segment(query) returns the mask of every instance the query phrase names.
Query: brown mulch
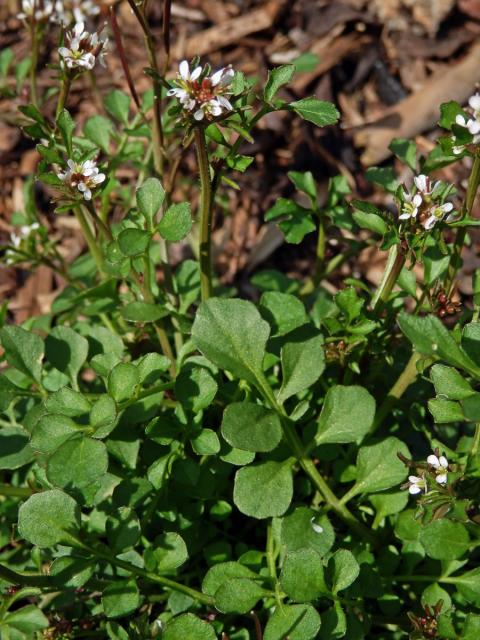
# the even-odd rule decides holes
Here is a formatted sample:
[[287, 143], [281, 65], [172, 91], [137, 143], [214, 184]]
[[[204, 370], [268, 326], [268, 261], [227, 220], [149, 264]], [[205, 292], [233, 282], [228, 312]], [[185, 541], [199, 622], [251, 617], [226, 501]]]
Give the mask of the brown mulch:
[[[324, 199], [329, 177], [341, 173], [346, 176], [356, 198], [369, 198], [374, 190], [363, 178], [364, 167], [390, 160], [388, 147], [391, 137], [413, 137], [424, 154], [433, 146], [439, 103], [453, 99], [462, 102], [474, 91], [480, 65], [480, 0], [188, 0], [172, 4], [171, 32], [172, 54], [169, 74], [173, 74], [179, 60], [197, 54], [217, 68], [230, 62], [235, 68], [264, 79], [269, 68], [293, 61], [303, 54], [309, 54], [309, 68], [298, 75], [283, 97], [293, 100], [312, 95], [335, 102], [343, 115], [339, 127], [320, 130], [283, 112], [272, 114], [261, 123], [253, 145], [245, 145], [244, 151], [256, 159], [245, 175], [236, 176], [241, 189], [227, 192], [228, 210], [218, 210], [214, 238], [217, 271], [225, 284], [240, 284], [254, 268], [278, 268], [293, 276], [306, 276], [313, 265], [314, 239], [309, 237], [301, 247], [287, 246], [275, 227], [266, 226], [262, 217], [278, 196], [292, 193], [286, 173], [290, 170], [312, 170]], [[0, 244], [9, 241], [11, 213], [22, 208], [22, 181], [35, 170], [38, 159], [33, 143], [12, 124], [18, 119], [18, 106], [28, 100], [27, 88], [19, 100], [0, 100]], [[0, 272], [0, 299], [11, 298], [10, 310], [16, 322], [47, 309], [50, 301], [62, 282], [45, 268], [32, 275], [18, 267], [4, 267]], [[109, 5], [114, 5], [132, 75], [140, 93], [149, 87], [149, 78], [142, 72], [147, 63], [141, 32], [126, 0], [114, 3], [103, 2], [101, 21], [108, 19]], [[15, 15], [19, 9], [16, 0], [4, 0], [0, 5], [0, 49], [12, 46], [17, 61], [29, 53], [28, 35]], [[66, 256], [75, 257], [84, 249], [78, 228], [54, 218], [48, 196], [39, 184], [37, 194], [40, 218], [58, 238]], [[113, 43], [107, 59], [107, 69], [99, 69], [97, 79], [99, 91], [103, 94], [116, 87], [128, 91], [120, 59]], [[68, 105], [80, 123], [96, 111], [87, 78], [76, 83]], [[375, 284], [381, 272], [383, 259], [368, 254], [357, 259], [354, 269]], [[151, 2], [149, 16], [157, 39], [159, 65], [163, 65], [162, 32], [162, 2]], [[59, 28], [52, 25], [47, 34], [42, 64], [54, 62]], [[468, 166], [460, 164], [437, 173], [461, 185], [468, 174]], [[44, 89], [55, 86], [55, 71], [42, 65], [38, 82]], [[195, 171], [194, 155], [186, 157], [181, 171]], [[43, 107], [45, 113], [51, 117], [56, 99], [52, 96]], [[466, 257], [466, 269], [471, 269], [476, 255], [473, 247]], [[172, 252], [176, 261], [186, 257], [187, 247]], [[376, 201], [382, 203], [384, 195], [376, 195]]]

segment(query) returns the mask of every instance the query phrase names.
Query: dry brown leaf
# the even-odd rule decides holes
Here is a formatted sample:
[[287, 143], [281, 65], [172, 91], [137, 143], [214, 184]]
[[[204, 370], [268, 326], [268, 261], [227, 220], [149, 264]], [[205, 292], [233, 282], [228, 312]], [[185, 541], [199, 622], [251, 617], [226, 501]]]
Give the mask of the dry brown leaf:
[[480, 43], [476, 43], [460, 62], [436, 73], [424, 84], [420, 90], [414, 93], [394, 107], [386, 110], [378, 121], [363, 128], [354, 135], [354, 141], [357, 146], [366, 147], [361, 159], [362, 163], [367, 166], [381, 162], [390, 156], [392, 152], [387, 148], [393, 137], [410, 138], [434, 126], [439, 117], [439, 105], [450, 100], [455, 100], [461, 103], [465, 102], [474, 89], [478, 76], [478, 70], [480, 66]]

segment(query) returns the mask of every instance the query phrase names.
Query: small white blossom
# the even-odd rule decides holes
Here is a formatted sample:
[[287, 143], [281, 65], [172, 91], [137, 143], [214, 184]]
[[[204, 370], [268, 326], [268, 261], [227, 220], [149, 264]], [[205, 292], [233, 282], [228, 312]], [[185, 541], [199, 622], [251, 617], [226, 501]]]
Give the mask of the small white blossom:
[[447, 484], [448, 461], [445, 456], [441, 456], [437, 457], [436, 455], [432, 454], [427, 457], [427, 463], [433, 467], [436, 475], [436, 482], [440, 484]]
[[179, 70], [175, 82], [176, 86], [169, 90], [167, 95], [177, 97], [185, 111], [192, 112], [195, 120], [200, 121], [204, 119], [210, 120], [234, 109], [226, 96], [230, 93], [229, 87], [235, 74], [231, 67], [222, 68], [209, 76], [205, 75], [205, 70], [202, 66], [198, 66], [191, 70], [187, 61], [183, 60], [179, 66]]
[[417, 188], [418, 192], [421, 194], [424, 199], [432, 194], [433, 192], [440, 183], [441, 182], [437, 181], [433, 185], [429, 177], [423, 174], [414, 177], [414, 183]]
[[104, 181], [106, 177], [105, 174], [101, 173], [93, 160], [88, 160], [81, 163], [77, 163], [70, 158], [67, 162], [68, 167], [65, 172], [60, 172], [56, 175], [71, 188], [77, 190], [82, 194], [84, 199], [88, 201], [92, 199], [92, 190]]
[[409, 193], [404, 190], [403, 195], [404, 200], [401, 215], [400, 213], [399, 219], [405, 219], [416, 218], [419, 208], [422, 203], [422, 196], [418, 193], [414, 195]]
[[[469, 133], [473, 136], [472, 143], [475, 144], [480, 144], [480, 94], [476, 93], [468, 99], [469, 110], [471, 117], [467, 118], [462, 114], [458, 114], [455, 119], [457, 125], [467, 129]], [[463, 152], [465, 148], [465, 145], [455, 145], [456, 137], [453, 136], [454, 145], [452, 149], [453, 153], [457, 155]]]
[[[428, 211], [428, 217], [423, 224], [425, 229], [428, 230], [432, 229], [436, 223], [444, 219], [446, 215], [452, 212], [453, 208], [453, 203], [447, 202], [442, 205], [433, 205]], [[449, 222], [453, 220], [455, 216], [448, 215], [445, 221]]]
[[88, 18], [99, 14], [101, 8], [92, 0], [56, 0], [54, 8], [55, 8], [55, 17], [56, 21], [68, 26], [74, 22], [85, 22]]
[[52, 15], [54, 7], [50, 0], [22, 0], [22, 12], [17, 14], [17, 19], [28, 21], [34, 19], [38, 22], [46, 20]]
[[315, 522], [315, 517], [314, 515], [311, 519], [311, 526], [314, 532], [318, 534], [323, 533], [324, 530], [322, 526]]
[[92, 70], [97, 60], [105, 67], [103, 58], [108, 39], [100, 39], [98, 33], [90, 33], [84, 30], [84, 23], [79, 21], [72, 30], [65, 33], [65, 46], [59, 47], [58, 52], [68, 69], [87, 70]]
[[418, 477], [419, 476], [410, 475], [408, 478], [409, 485], [408, 488], [410, 494], [414, 495], [422, 492], [423, 490], [426, 494], [428, 489], [427, 483], [424, 476]]
[[[20, 249], [22, 242], [28, 238], [32, 232], [36, 230], [40, 227], [39, 223], [35, 222], [30, 225], [22, 225], [19, 229], [18, 233], [14, 232], [10, 233], [10, 239], [12, 246], [16, 249]], [[9, 249], [7, 249], [6, 254], [6, 264], [13, 264], [17, 256], [16, 252]]]

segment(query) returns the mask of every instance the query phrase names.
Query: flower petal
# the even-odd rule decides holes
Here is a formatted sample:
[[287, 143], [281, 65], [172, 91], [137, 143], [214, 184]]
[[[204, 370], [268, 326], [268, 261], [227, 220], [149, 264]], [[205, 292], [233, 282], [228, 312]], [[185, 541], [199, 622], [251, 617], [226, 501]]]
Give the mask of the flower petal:
[[183, 80], [187, 81], [190, 77], [190, 75], [189, 64], [187, 60], [184, 60], [180, 63], [179, 68], [179, 74]]
[[445, 473], [446, 474], [441, 474], [436, 476], [436, 482], [439, 484], [446, 484], [447, 482], [447, 474]]
[[417, 494], [421, 492], [421, 488], [416, 484], [414, 484], [409, 487], [409, 493], [413, 495]]
[[438, 457], [436, 455], [432, 454], [427, 457], [427, 463], [437, 468], [440, 466], [440, 462]]

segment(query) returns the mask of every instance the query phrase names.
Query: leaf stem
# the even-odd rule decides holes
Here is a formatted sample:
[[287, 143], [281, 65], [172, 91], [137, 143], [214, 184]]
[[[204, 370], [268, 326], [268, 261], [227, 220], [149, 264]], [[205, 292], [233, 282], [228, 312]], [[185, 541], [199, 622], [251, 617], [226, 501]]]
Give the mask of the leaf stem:
[[14, 571], [0, 564], [0, 578], [8, 582], [16, 585], [18, 584], [37, 587], [51, 587], [52, 585], [50, 577], [37, 574], [27, 574]]
[[382, 280], [372, 300], [372, 309], [374, 312], [378, 312], [388, 300], [391, 292], [405, 263], [405, 255], [398, 244], [391, 246]]
[[37, 86], [37, 78], [38, 56], [38, 25], [37, 20], [33, 19], [30, 26], [31, 38], [31, 56], [29, 73], [30, 81], [30, 100], [36, 107], [38, 103]]
[[[451, 293], [455, 277], [461, 265], [461, 253], [464, 245], [467, 232], [467, 227], [459, 227], [456, 236], [447, 272], [444, 288], [446, 292]], [[480, 182], [480, 151], [477, 151], [474, 160], [468, 183], [465, 204], [462, 213], [462, 218], [470, 215], [472, 210], [476, 195]]]
[[418, 374], [417, 367], [417, 363], [421, 357], [415, 350], [411, 356], [397, 380], [391, 388], [382, 404], [376, 413], [373, 425], [371, 429], [370, 434], [374, 433], [380, 426], [385, 418], [396, 403], [406, 390], [414, 381]]
[[103, 274], [104, 270], [104, 265], [103, 256], [92, 230], [83, 210], [82, 206], [74, 207], [74, 213], [78, 221], [87, 244], [90, 251], [100, 273]]
[[71, 82], [71, 77], [67, 71], [63, 77], [59, 95], [56, 110], [55, 118], [57, 121], [61, 113], [65, 107], [66, 101], [70, 90]]
[[316, 250], [316, 259], [314, 283], [317, 287], [324, 273], [325, 263], [326, 233], [325, 226], [325, 217], [321, 211], [318, 211], [318, 218], [319, 223], [318, 230], [318, 234]]
[[200, 229], [199, 251], [200, 265], [201, 297], [202, 301], [206, 300], [211, 296], [212, 288], [211, 240], [212, 224], [212, 186], [210, 176], [210, 168], [204, 130], [200, 125], [195, 130], [195, 142], [197, 153], [201, 191], [201, 195], [199, 215]]
[[30, 488], [26, 487], [19, 487], [8, 485], [0, 484], [0, 495], [4, 496], [17, 497], [21, 497], [23, 498], [31, 496], [34, 492]]

